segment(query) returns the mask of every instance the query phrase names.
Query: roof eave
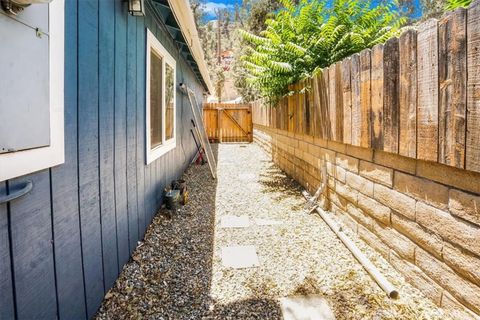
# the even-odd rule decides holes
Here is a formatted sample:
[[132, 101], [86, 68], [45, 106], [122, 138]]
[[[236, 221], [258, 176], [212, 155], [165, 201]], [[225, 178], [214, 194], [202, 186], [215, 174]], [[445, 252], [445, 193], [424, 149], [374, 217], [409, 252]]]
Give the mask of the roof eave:
[[204, 57], [197, 29], [195, 24], [194, 17], [189, 4], [188, 0], [168, 0], [168, 3], [176, 19], [185, 40], [195, 61], [197, 64], [201, 75], [210, 94], [214, 92], [212, 84], [210, 79], [208, 69]]

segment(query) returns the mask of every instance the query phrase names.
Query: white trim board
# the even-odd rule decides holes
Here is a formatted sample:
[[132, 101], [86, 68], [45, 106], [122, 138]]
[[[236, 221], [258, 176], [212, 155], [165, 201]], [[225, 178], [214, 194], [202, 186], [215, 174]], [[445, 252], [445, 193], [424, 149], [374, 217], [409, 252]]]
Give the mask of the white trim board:
[[[151, 31], [147, 27], [146, 31], [147, 35], [146, 52], [146, 115], [145, 119], [146, 123], [146, 165], [152, 162], [176, 147], [176, 105], [176, 61], [169, 53]], [[162, 126], [162, 144], [152, 149], [150, 132], [151, 128], [150, 121], [150, 69], [151, 59], [150, 50], [154, 49], [156, 53], [162, 57]], [[173, 122], [173, 138], [165, 141], [165, 117], [166, 111], [165, 96], [166, 64], [168, 64], [173, 68], [174, 86], [173, 105], [174, 103]]]

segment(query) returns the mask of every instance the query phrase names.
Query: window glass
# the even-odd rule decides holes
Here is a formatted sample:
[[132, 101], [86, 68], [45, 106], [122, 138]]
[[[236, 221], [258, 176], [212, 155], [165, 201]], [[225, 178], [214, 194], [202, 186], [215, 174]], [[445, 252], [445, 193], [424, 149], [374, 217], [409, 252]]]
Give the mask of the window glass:
[[151, 49], [150, 84], [150, 124], [151, 150], [158, 146], [162, 144], [162, 74], [162, 58], [158, 55]]
[[165, 92], [166, 102], [165, 100], [166, 106], [166, 112], [165, 121], [166, 131], [166, 135], [165, 139], [168, 140], [174, 137], [174, 132], [174, 100], [175, 91], [174, 82], [174, 69], [168, 64], [166, 64], [166, 73], [165, 77], [166, 81], [165, 85], [166, 89]]

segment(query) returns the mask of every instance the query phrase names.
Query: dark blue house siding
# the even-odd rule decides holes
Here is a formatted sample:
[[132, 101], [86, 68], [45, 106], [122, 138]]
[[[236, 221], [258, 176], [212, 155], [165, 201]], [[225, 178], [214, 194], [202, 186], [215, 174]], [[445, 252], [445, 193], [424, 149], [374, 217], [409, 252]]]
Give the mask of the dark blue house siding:
[[6, 205], [0, 205], [0, 319], [88, 319], [94, 315], [101, 303], [105, 293], [112, 286], [162, 202], [162, 191], [168, 182], [182, 174], [195, 152], [195, 145], [190, 133], [192, 116], [188, 99], [177, 89], [177, 148], [148, 165], [145, 165], [145, 60], [146, 28], [151, 30], [177, 61], [177, 83], [185, 82], [196, 91], [201, 102], [203, 88], [162, 23], [156, 20], [149, 0], [145, 17], [134, 17], [127, 14], [127, 3], [122, 0], [66, 0], [65, 19], [65, 163], [59, 166], [0, 183], [0, 195], [12, 191], [28, 179], [33, 181], [35, 187], [31, 193]]

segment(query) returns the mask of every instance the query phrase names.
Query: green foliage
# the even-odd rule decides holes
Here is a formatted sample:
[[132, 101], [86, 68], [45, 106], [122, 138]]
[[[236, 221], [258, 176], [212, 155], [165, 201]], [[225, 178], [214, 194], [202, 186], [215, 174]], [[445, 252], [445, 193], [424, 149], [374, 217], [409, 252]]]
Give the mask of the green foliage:
[[[242, 0], [242, 5], [236, 7], [235, 17], [238, 22], [238, 27], [236, 34], [238, 40], [233, 47], [235, 54], [235, 58], [233, 66], [233, 76], [236, 91], [242, 96], [244, 102], [253, 101], [259, 98], [259, 94], [257, 89], [246, 82], [250, 76], [250, 72], [243, 66], [244, 62], [239, 58], [247, 53], [249, 49], [247, 41], [243, 39], [244, 32], [241, 30], [246, 30], [250, 36], [251, 40], [255, 41], [255, 36], [259, 36], [262, 31], [266, 29], [266, 20], [275, 16], [274, 12], [281, 8], [280, 2], [276, 0]], [[262, 72], [261, 68], [257, 68], [256, 73]]]
[[464, 7], [465, 8], [469, 6], [472, 1], [473, 0], [448, 0], [446, 5], [445, 8], [447, 10], [453, 10], [460, 7]]
[[283, 9], [277, 12], [274, 18], [266, 20], [266, 28], [259, 36], [246, 31], [241, 32], [245, 41], [249, 44], [249, 48], [242, 57], [243, 66], [248, 74], [247, 81], [250, 85], [260, 90], [262, 96], [272, 99], [289, 93], [288, 85], [312, 75], [317, 68], [323, 68], [352, 54], [386, 41], [390, 37], [397, 35], [406, 18], [401, 17], [395, 6], [389, 2], [373, 7], [370, 0], [336, 0], [328, 7], [328, 0], [301, 0], [296, 5], [294, 0], [282, 0]]

